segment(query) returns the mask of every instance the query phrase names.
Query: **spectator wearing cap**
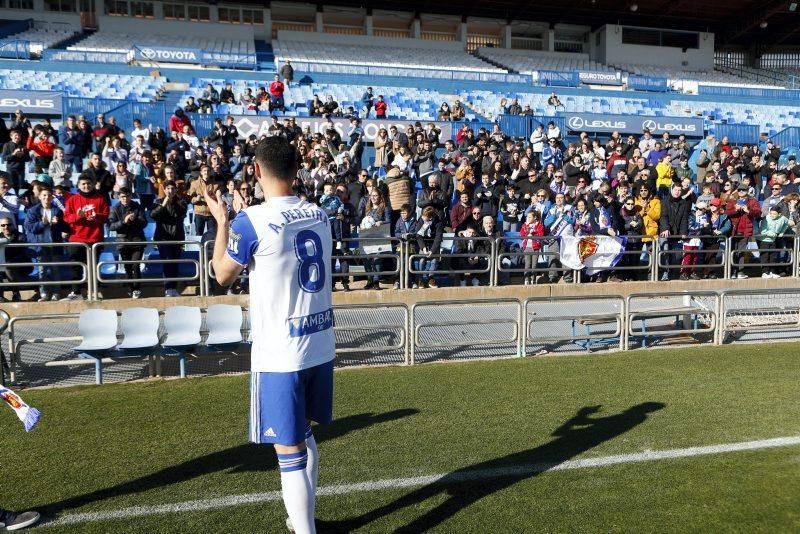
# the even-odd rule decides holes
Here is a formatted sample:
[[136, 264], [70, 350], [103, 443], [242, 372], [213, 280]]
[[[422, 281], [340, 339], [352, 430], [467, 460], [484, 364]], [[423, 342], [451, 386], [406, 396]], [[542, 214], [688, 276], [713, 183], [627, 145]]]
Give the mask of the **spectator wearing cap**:
[[732, 278], [741, 279], [749, 278], [744, 272], [744, 255], [749, 241], [757, 227], [757, 222], [761, 215], [761, 208], [756, 199], [749, 195], [749, 186], [740, 183], [736, 190], [736, 195], [728, 199], [725, 210], [731, 222], [732, 228], [732, 235], [731, 248], [733, 252], [732, 257]]
[[787, 251], [779, 249], [778, 244], [789, 229], [789, 220], [781, 213], [781, 209], [777, 204], [771, 206], [766, 217], [762, 220], [760, 230], [761, 237], [760, 248], [760, 259], [762, 266], [762, 278], [780, 278], [779, 272], [781, 255]]

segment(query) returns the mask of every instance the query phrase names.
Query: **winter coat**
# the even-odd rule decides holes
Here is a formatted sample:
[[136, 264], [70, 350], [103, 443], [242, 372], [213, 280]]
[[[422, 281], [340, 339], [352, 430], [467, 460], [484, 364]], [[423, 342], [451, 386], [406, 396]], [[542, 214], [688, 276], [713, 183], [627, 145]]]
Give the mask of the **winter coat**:
[[737, 236], [749, 237], [753, 235], [757, 221], [761, 216], [761, 207], [756, 199], [748, 196], [746, 200], [746, 204], [749, 210], [749, 213], [737, 210], [737, 199], [734, 197], [729, 198], [726, 205], [725, 212], [731, 222], [732, 228], [732, 235]]

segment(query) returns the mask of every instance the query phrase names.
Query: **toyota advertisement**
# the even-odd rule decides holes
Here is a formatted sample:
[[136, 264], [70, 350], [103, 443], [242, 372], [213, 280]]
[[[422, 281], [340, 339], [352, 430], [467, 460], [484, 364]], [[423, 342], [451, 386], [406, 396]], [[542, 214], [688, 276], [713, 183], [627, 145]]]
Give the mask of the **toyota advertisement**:
[[666, 132], [672, 135], [684, 134], [688, 137], [702, 137], [704, 133], [704, 120], [700, 118], [639, 116], [603, 114], [572, 113], [562, 114], [566, 119], [567, 128], [572, 132], [578, 132], [611, 133], [615, 131], [628, 134], [633, 133], [640, 134], [646, 129], [655, 135], [662, 134]]
[[203, 57], [201, 49], [170, 47], [164, 46], [134, 45], [135, 57], [136, 60], [141, 60], [157, 62], [178, 63], [201, 63]]

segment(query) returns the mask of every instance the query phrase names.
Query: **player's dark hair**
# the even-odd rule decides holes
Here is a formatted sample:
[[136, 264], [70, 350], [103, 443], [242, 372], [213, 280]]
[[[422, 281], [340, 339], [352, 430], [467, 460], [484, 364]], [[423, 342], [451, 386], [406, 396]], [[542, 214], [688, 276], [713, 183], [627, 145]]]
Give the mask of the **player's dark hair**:
[[297, 165], [296, 152], [285, 137], [274, 136], [262, 139], [257, 145], [255, 151], [255, 160], [263, 171], [262, 173], [273, 178], [287, 182], [291, 182], [295, 177], [297, 173]]

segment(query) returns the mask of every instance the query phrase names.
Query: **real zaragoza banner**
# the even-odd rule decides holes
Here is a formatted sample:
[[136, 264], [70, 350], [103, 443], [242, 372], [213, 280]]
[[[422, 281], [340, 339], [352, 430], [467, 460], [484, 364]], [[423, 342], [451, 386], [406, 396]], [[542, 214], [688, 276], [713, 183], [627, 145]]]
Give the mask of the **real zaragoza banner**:
[[613, 268], [620, 260], [624, 251], [626, 242], [625, 238], [602, 235], [580, 236], [561, 236], [560, 241], [560, 261], [564, 267], [575, 270], [580, 270], [585, 268], [588, 275], [592, 275], [604, 270]]

